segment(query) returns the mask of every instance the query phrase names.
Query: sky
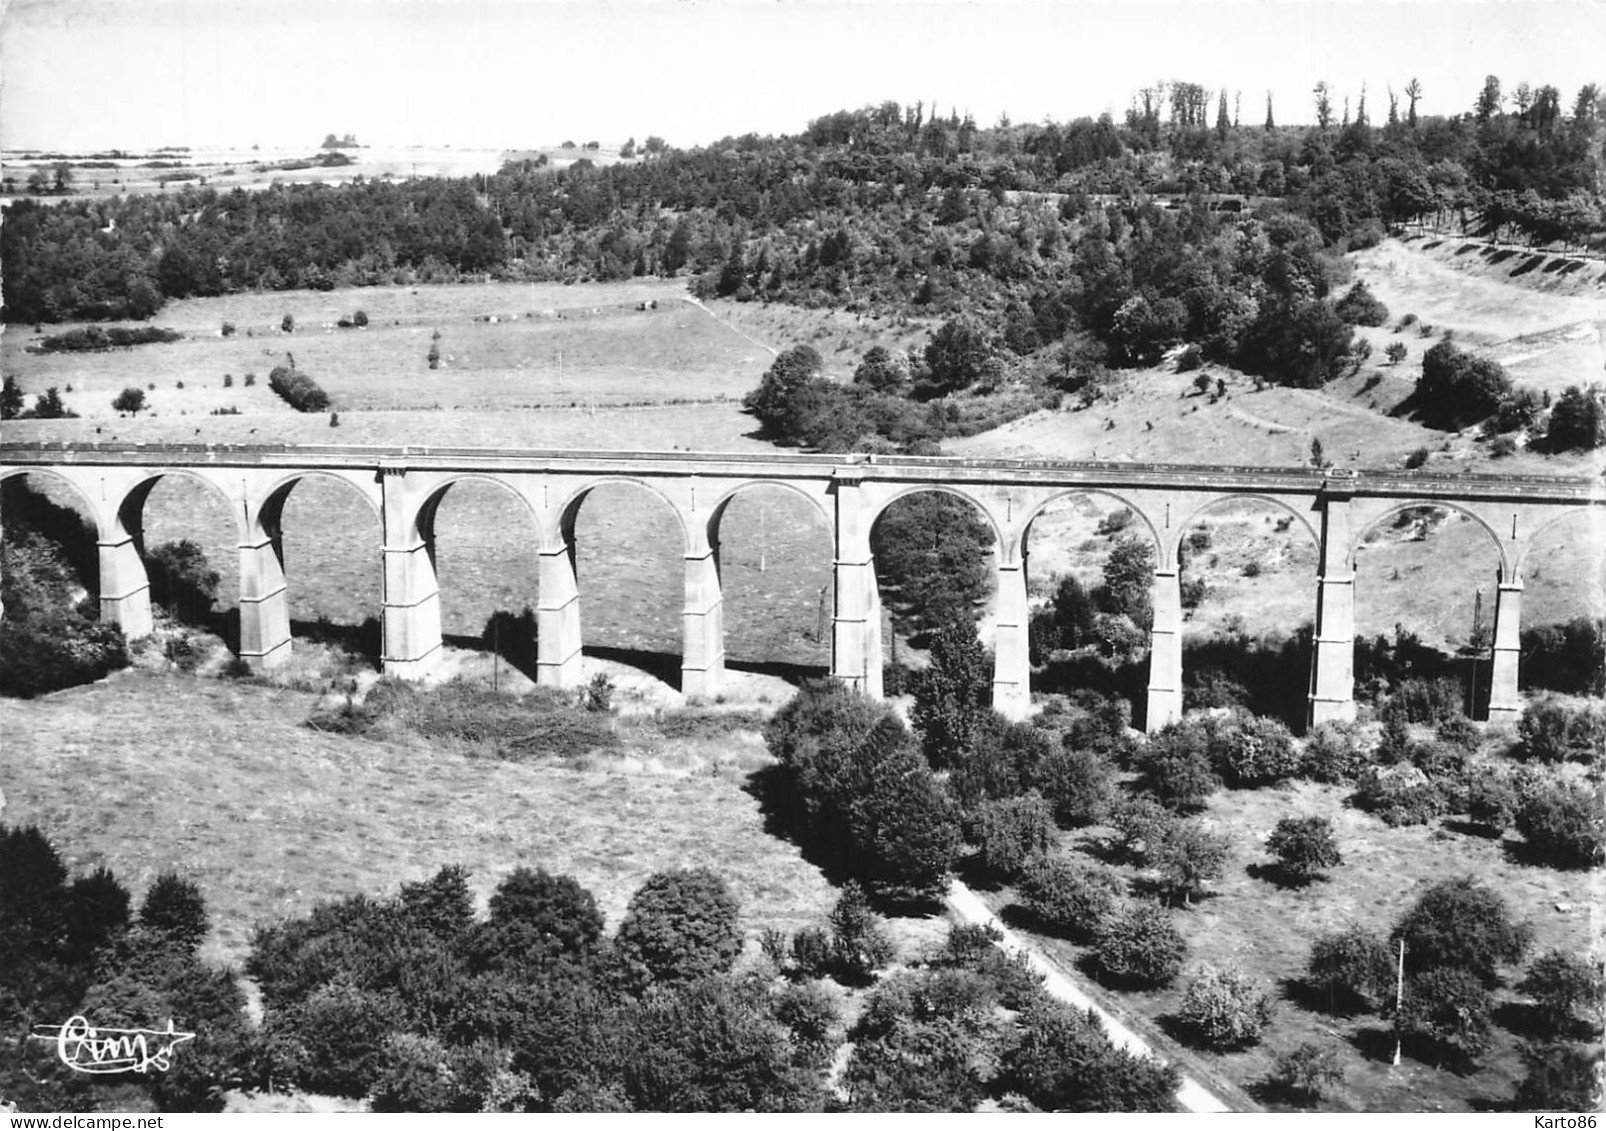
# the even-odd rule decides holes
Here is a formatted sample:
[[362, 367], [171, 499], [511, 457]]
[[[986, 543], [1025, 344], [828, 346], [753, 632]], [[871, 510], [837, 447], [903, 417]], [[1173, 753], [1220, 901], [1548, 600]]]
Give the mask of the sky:
[[1398, 92], [1413, 75], [1423, 83], [1422, 114], [1469, 110], [1485, 75], [1559, 87], [1565, 107], [1584, 82], [1606, 83], [1606, 3], [1601, 0], [861, 0], [0, 0], [0, 147], [75, 151], [179, 145], [311, 150], [331, 131], [376, 146], [522, 147], [597, 140], [609, 146], [655, 134], [680, 147], [734, 135], [795, 133], [821, 115], [890, 100], [969, 112], [983, 125], [1124, 113], [1136, 89], [1173, 78], [1240, 93], [1243, 122], [1262, 123], [1268, 90], [1280, 125], [1313, 120], [1311, 88], [1319, 78], [1333, 84], [1336, 109], [1365, 88], [1373, 121], [1384, 119], [1389, 84]]

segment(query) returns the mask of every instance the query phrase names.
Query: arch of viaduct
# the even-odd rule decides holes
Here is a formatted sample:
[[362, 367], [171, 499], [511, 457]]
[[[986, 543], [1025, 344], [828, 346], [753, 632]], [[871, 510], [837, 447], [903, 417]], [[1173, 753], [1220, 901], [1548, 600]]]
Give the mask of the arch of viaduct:
[[168, 474], [197, 478], [226, 500], [238, 526], [242, 658], [257, 666], [274, 666], [292, 647], [279, 516], [294, 484], [310, 475], [334, 476], [363, 494], [380, 520], [383, 570], [383, 664], [386, 672], [415, 679], [428, 673], [442, 645], [433, 527], [436, 510], [453, 483], [489, 479], [511, 491], [527, 508], [536, 531], [538, 566], [538, 683], [569, 688], [582, 682], [581, 603], [575, 571], [575, 517], [587, 493], [604, 484], [628, 482], [656, 493], [677, 516], [684, 541], [683, 692], [710, 697], [721, 690], [725, 664], [718, 523], [737, 493], [764, 483], [792, 490], [815, 505], [832, 530], [835, 591], [831, 673], [872, 696], [882, 694], [881, 607], [869, 537], [876, 519], [894, 500], [916, 491], [945, 491], [975, 504], [996, 534], [997, 596], [994, 702], [1004, 713], [1019, 716], [1029, 708], [1027, 549], [1030, 524], [1055, 500], [1075, 494], [1100, 494], [1130, 507], [1157, 550], [1147, 716], [1151, 731], [1182, 714], [1180, 541], [1197, 514], [1227, 500], [1255, 499], [1289, 511], [1319, 548], [1309, 719], [1313, 723], [1354, 717], [1355, 555], [1367, 531], [1406, 507], [1437, 504], [1466, 513], [1487, 533], [1499, 557], [1489, 718], [1511, 719], [1519, 712], [1518, 667], [1523, 564], [1537, 533], [1570, 514], [1588, 512], [1597, 524], [1606, 518], [1606, 494], [1598, 480], [1409, 474], [1364, 471], [785, 454], [756, 455], [311, 446], [135, 446], [0, 444], [0, 479], [22, 474], [50, 475], [77, 490], [93, 520], [99, 551], [101, 613], [136, 638], [152, 630], [149, 585], [141, 555], [143, 503], [157, 481]]

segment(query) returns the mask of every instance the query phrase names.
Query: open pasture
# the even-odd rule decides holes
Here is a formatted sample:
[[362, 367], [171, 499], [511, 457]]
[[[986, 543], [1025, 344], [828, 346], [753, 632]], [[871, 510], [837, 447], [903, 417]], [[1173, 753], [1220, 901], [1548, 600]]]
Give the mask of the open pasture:
[[[333, 410], [457, 409], [515, 411], [538, 407], [738, 399], [756, 384], [774, 356], [691, 302], [674, 283], [642, 283], [608, 288], [513, 285], [400, 288], [252, 295], [174, 304], [154, 321], [189, 334], [183, 341], [104, 352], [37, 354], [26, 350], [39, 336], [12, 331], [0, 345], [6, 369], [30, 396], [56, 386], [69, 409], [100, 424], [118, 419], [109, 402], [127, 385], [147, 388], [148, 414], [205, 416], [218, 409], [281, 415], [286, 409], [265, 386], [268, 372], [291, 359], [327, 391]], [[370, 319], [366, 327], [336, 328], [360, 309]], [[294, 333], [279, 329], [285, 313], [295, 317]], [[439, 350], [439, 368], [429, 368], [431, 347]], [[229, 337], [220, 332], [225, 320], [237, 328]], [[245, 374], [256, 374], [256, 386], [245, 388]]]
[[766, 926], [793, 931], [823, 916], [836, 894], [794, 845], [766, 833], [758, 800], [743, 788], [749, 772], [769, 760], [758, 734], [744, 731], [701, 740], [696, 770], [630, 773], [627, 759], [595, 769], [479, 760], [437, 747], [356, 740], [316, 732], [299, 725], [317, 701], [310, 694], [259, 685], [134, 671], [34, 701], [0, 700], [0, 728], [7, 736], [5, 823], [37, 824], [56, 840], [76, 873], [105, 863], [138, 896], [162, 870], [177, 869], [201, 886], [214, 926], [204, 952], [208, 959], [242, 962], [255, 924], [308, 913], [318, 901], [359, 893], [387, 894], [452, 862], [467, 866], [480, 906], [505, 874], [521, 864], [573, 875], [596, 895], [610, 930], [618, 925], [630, 894], [656, 870], [705, 865], [724, 877], [739, 901], [750, 939]]
[[[1390, 828], [1373, 816], [1345, 805], [1345, 788], [1300, 782], [1273, 789], [1224, 791], [1212, 797], [1202, 819], [1229, 838], [1237, 851], [1223, 878], [1175, 920], [1189, 947], [1189, 960], [1176, 984], [1163, 990], [1104, 994], [1152, 1030], [1167, 1032], [1192, 970], [1205, 963], [1237, 966], [1270, 987], [1278, 1001], [1263, 1041], [1250, 1049], [1226, 1054], [1192, 1051], [1190, 1055], [1239, 1086], [1250, 1089], [1270, 1075], [1277, 1057], [1307, 1042], [1338, 1049], [1346, 1077], [1319, 1106], [1321, 1110], [1350, 1111], [1468, 1110], [1486, 1101], [1508, 1099], [1524, 1073], [1517, 1055], [1519, 1036], [1496, 1024], [1494, 1046], [1477, 1073], [1463, 1077], [1416, 1059], [1409, 1044], [1400, 1068], [1391, 1067], [1392, 1030], [1373, 1014], [1337, 1019], [1306, 1004], [1297, 988], [1315, 938], [1354, 922], [1385, 934], [1427, 885], [1469, 873], [1504, 896], [1516, 918], [1534, 929], [1530, 958], [1555, 947], [1582, 954], [1601, 944], [1603, 927], [1594, 911], [1606, 895], [1606, 873], [1560, 871], [1518, 863], [1505, 842], [1434, 826]], [[1326, 878], [1304, 889], [1279, 887], [1258, 874], [1272, 859], [1261, 847], [1278, 820], [1289, 815], [1328, 817], [1345, 861]], [[1066, 834], [1066, 848], [1099, 856], [1107, 830], [1091, 829]], [[1034, 934], [1034, 942], [1070, 966], [1087, 950], [1062, 939]], [[987, 897], [1001, 911], [1015, 902], [1006, 889]]]

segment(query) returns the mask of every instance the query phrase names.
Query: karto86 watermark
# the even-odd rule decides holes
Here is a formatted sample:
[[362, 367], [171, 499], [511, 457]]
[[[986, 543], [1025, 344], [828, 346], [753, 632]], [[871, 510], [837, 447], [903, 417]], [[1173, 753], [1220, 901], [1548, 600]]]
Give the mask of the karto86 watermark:
[[170, 1018], [164, 1030], [95, 1027], [82, 1015], [75, 1015], [58, 1027], [36, 1026], [29, 1038], [56, 1044], [57, 1057], [71, 1070], [91, 1074], [147, 1073], [153, 1071], [164, 1071], [171, 1068], [178, 1045], [195, 1039], [195, 1034], [176, 1030]]

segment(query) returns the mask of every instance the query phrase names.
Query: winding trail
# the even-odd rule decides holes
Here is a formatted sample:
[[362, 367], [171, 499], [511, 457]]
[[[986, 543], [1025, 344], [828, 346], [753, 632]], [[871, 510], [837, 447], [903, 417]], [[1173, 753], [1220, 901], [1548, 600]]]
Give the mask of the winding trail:
[[[1029, 965], [1045, 977], [1045, 990], [1053, 996], [1080, 1009], [1092, 1011], [1099, 1017], [1113, 1044], [1134, 1054], [1161, 1059], [1139, 1035], [1108, 1013], [1083, 992], [1059, 966], [1031, 947], [999, 920], [976, 894], [960, 881], [954, 880], [946, 902], [965, 923], [990, 926], [1002, 934], [1001, 946], [1007, 953], [1023, 955]], [[1185, 1111], [1203, 1113], [1225, 1113], [1235, 1110], [1184, 1072], [1176, 1100]]]
[[701, 310], [717, 323], [758, 347], [764, 349], [773, 356], [779, 356], [780, 350], [746, 333], [730, 322], [717, 316], [702, 301], [691, 295], [682, 295], [681, 300], [694, 306]]

